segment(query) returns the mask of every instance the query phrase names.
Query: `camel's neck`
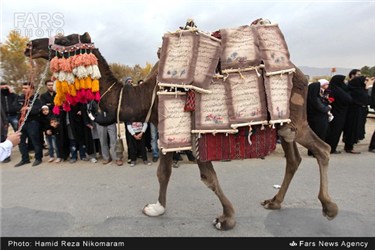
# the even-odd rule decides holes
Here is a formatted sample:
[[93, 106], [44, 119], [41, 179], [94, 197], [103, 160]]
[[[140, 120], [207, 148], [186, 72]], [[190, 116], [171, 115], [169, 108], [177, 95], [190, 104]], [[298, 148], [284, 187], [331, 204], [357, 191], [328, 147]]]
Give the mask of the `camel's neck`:
[[107, 88], [112, 84], [115, 82], [119, 81], [118, 80], [113, 74], [111, 71], [109, 66], [105, 59], [101, 54], [98, 49], [94, 49], [92, 53], [97, 57], [98, 61], [98, 66], [101, 74], [101, 78], [100, 83], [106, 85], [108, 84]]
[[[157, 64], [156, 64], [141, 86], [134, 87], [130, 86], [126, 86], [123, 88], [120, 108], [120, 121], [144, 121], [150, 108], [153, 92], [156, 82], [157, 68]], [[101, 104], [105, 106], [108, 111], [117, 117], [117, 111], [118, 103], [120, 100], [119, 96], [123, 85], [113, 74], [108, 64], [100, 52], [97, 49], [92, 51], [98, 60], [98, 65], [101, 75], [100, 84], [101, 94], [106, 93], [101, 100]], [[152, 114], [149, 121], [157, 125], [157, 99], [153, 106]], [[109, 88], [112, 85], [117, 82], [109, 92], [106, 92]]]
[[[157, 125], [157, 109], [158, 103], [157, 101], [155, 85], [156, 85], [157, 65], [156, 65], [145, 79], [143, 84], [139, 86], [134, 87], [130, 86], [125, 86], [122, 103], [121, 119], [125, 121], [145, 121], [147, 115], [152, 105], [151, 115], [149, 121]], [[153, 94], [155, 101], [152, 104]]]

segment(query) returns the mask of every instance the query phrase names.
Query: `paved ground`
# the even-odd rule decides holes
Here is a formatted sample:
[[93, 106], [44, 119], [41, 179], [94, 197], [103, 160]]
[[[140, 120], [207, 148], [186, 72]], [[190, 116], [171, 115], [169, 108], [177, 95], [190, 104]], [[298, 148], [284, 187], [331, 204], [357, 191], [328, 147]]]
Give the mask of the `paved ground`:
[[338, 205], [340, 210], [336, 219], [330, 222], [322, 216], [320, 203], [317, 198], [319, 183], [319, 174], [315, 159], [307, 156], [307, 150], [301, 147], [302, 163], [290, 187], [281, 210], [275, 211], [266, 210], [259, 204], [262, 200], [272, 198], [276, 191], [273, 186], [282, 182], [285, 161], [279, 144], [275, 152], [264, 160], [258, 159], [241, 160], [228, 162], [215, 162], [215, 166], [222, 188], [236, 209], [237, 225], [233, 230], [222, 232], [215, 229], [210, 222], [223, 210], [216, 197], [200, 180], [198, 167], [188, 162], [183, 162], [180, 168], [173, 170], [168, 192], [167, 212], [161, 217], [153, 218], [144, 216], [141, 211], [145, 204], [156, 202], [158, 193], [158, 182], [156, 176], [157, 163], [150, 166], [138, 165], [132, 169], [126, 164], [122, 167], [79, 161], [75, 164], [63, 163], [59, 164], [43, 162], [40, 166], [32, 168], [30, 164], [17, 168], [12, 166], [20, 160], [18, 149], [14, 149], [11, 163], [1, 164], [1, 237], [20, 236], [87, 236], [154, 237], [164, 236], [201, 237], [295, 237], [358, 236], [375, 237], [375, 210], [374, 206], [375, 194], [374, 182], [375, 170], [375, 154], [367, 152], [368, 143], [371, 135], [375, 128], [375, 119], [367, 119], [367, 138], [355, 146], [363, 154], [355, 155], [344, 153], [337, 155], [332, 155], [329, 172], [329, 191], [331, 196]]

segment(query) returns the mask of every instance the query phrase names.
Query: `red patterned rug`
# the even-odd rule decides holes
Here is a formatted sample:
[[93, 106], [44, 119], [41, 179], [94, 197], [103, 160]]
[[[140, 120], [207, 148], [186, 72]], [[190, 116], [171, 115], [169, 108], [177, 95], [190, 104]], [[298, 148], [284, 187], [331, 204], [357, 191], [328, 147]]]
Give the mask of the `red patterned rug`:
[[199, 140], [199, 158], [201, 162], [214, 161], [233, 160], [238, 159], [259, 158], [267, 156], [275, 150], [277, 137], [276, 129], [273, 129], [267, 126], [261, 131], [260, 126], [252, 126], [251, 146], [248, 140], [249, 131], [248, 127], [244, 128], [239, 128], [239, 132], [236, 134], [225, 135], [227, 134], [203, 134]]

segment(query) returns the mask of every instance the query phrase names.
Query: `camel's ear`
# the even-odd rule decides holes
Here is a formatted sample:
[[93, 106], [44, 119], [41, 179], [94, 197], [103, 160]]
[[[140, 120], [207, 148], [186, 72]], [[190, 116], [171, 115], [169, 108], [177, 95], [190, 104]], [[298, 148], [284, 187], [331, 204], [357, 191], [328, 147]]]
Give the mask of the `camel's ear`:
[[86, 43], [91, 43], [91, 38], [88, 32], [85, 32], [81, 37], [81, 42]]

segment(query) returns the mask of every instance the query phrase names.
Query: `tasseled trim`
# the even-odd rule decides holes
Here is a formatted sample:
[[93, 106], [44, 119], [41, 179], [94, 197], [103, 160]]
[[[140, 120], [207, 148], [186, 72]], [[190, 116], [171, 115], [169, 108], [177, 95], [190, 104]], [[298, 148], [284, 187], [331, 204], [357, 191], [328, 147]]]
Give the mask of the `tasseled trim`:
[[64, 102], [62, 106], [63, 106], [63, 110], [67, 112], [69, 112], [71, 110], [70, 105], [68, 102]]
[[70, 107], [75, 105], [78, 103], [86, 103], [91, 100], [100, 101], [100, 96], [99, 89], [100, 91], [99, 80], [101, 76], [98, 66], [98, 60], [94, 54], [81, 49], [79, 54], [72, 55], [66, 58], [64, 57], [58, 58], [57, 56], [53, 58], [50, 63], [50, 68], [52, 72], [52, 78], [54, 82], [54, 87], [56, 94], [54, 101], [55, 105], [53, 112], [54, 114], [58, 114], [62, 108], [65, 111], [70, 111]]
[[99, 92], [99, 80], [95, 79], [92, 81], [92, 90], [95, 94], [95, 92]]
[[100, 96], [101, 98], [100, 93], [101, 92], [96, 92], [95, 95], [95, 99], [94, 97], [95, 101], [99, 102], [100, 100]]
[[53, 72], [58, 72], [59, 70], [59, 59], [57, 56], [53, 58], [50, 62], [50, 70]]
[[97, 65], [93, 65], [92, 67], [93, 71], [92, 76], [93, 79], [100, 79], [101, 77], [101, 75], [99, 69]]
[[60, 113], [60, 107], [56, 105], [55, 105], [52, 111], [54, 113], [52, 114], [59, 115]]

